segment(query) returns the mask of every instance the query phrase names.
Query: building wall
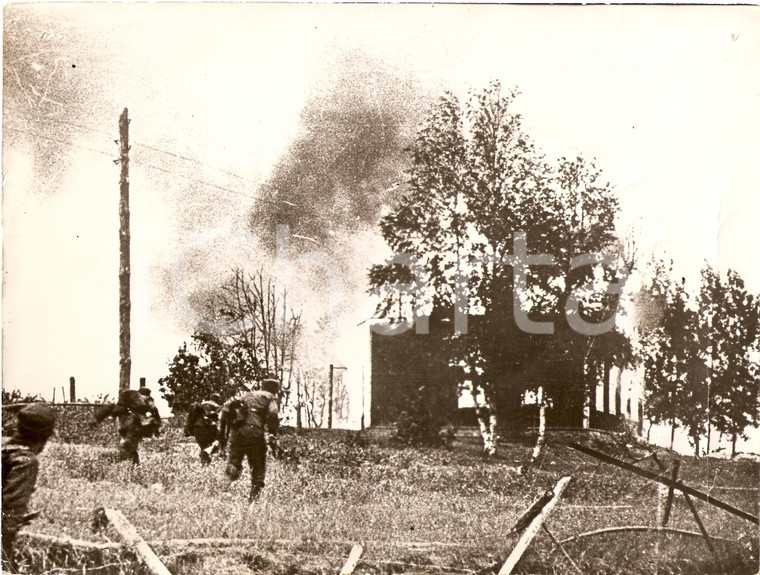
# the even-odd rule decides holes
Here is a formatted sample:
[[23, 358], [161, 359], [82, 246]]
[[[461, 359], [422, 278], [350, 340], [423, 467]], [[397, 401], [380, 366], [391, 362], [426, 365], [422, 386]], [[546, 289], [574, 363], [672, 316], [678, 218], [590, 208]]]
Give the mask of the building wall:
[[[450, 324], [430, 322], [430, 334], [416, 334], [414, 329], [395, 335], [380, 335], [371, 331], [371, 385], [370, 410], [372, 425], [393, 425], [402, 411], [409, 410], [415, 398], [421, 398], [432, 414], [441, 420], [460, 426], [478, 425], [473, 407], [460, 407], [457, 372], [449, 366], [443, 341], [444, 329], [451, 329]], [[522, 429], [538, 425], [538, 408], [523, 391], [542, 385], [552, 402], [547, 412], [547, 425], [558, 427], [581, 427], [583, 423], [582, 375], [578, 366], [570, 362], [547, 359], [513, 366], [510, 371], [501, 374], [502, 381], [497, 382], [496, 407], [500, 425], [505, 430]], [[622, 429], [640, 421], [640, 393], [635, 372], [618, 370], [611, 368], [599, 374], [601, 379], [592, 395], [591, 427], [612, 430]], [[606, 405], [603, 398], [606, 392], [607, 398]]]
[[432, 334], [418, 334], [412, 329], [398, 335], [381, 335], [371, 331], [371, 420], [373, 425], [393, 425], [402, 411], [408, 411], [415, 400], [421, 400], [431, 413], [442, 420], [454, 421], [457, 417], [458, 397], [457, 381], [444, 356], [440, 351], [440, 339]]

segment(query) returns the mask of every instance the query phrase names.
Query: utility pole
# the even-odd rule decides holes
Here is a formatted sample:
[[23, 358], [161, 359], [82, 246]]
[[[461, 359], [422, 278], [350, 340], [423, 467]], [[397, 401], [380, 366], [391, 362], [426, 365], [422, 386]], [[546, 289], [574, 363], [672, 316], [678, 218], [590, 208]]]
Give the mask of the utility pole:
[[119, 127], [120, 161], [121, 169], [120, 177], [119, 228], [119, 250], [120, 254], [119, 275], [119, 342], [120, 364], [119, 391], [130, 389], [131, 364], [130, 345], [130, 314], [131, 310], [130, 293], [130, 251], [129, 196], [129, 150], [128, 131], [129, 121], [126, 107], [119, 118]]
[[361, 395], [362, 393], [361, 400], [361, 411], [360, 426], [361, 430], [365, 430], [365, 391], [364, 370], [364, 366], [362, 366], [362, 376]]
[[328, 429], [332, 429], [333, 409], [333, 395], [334, 373], [334, 365], [330, 363], [329, 370], [329, 392], [328, 415]]
[[302, 406], [301, 403], [302, 399], [301, 388], [301, 372], [296, 374], [296, 384], [297, 400], [296, 409], [297, 407], [296, 416], [296, 427], [299, 432], [302, 428], [302, 417], [301, 410]]

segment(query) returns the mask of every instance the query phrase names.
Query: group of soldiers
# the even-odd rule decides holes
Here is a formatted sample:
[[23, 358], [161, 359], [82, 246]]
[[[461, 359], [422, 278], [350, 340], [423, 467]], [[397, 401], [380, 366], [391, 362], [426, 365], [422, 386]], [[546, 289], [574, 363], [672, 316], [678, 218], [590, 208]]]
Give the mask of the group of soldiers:
[[[217, 394], [191, 408], [185, 427], [185, 434], [195, 438], [200, 448], [201, 464], [210, 464], [213, 454], [226, 455], [225, 477], [228, 488], [241, 474], [244, 460], [247, 459], [251, 476], [249, 501], [252, 505], [265, 485], [267, 448], [276, 448], [279, 423], [277, 396], [280, 382], [275, 378], [265, 378], [261, 383], [261, 390], [246, 390], [223, 404]], [[56, 413], [50, 405], [35, 403], [24, 407], [18, 412], [14, 431], [2, 439], [2, 553], [3, 571], [13, 572], [13, 544], [19, 529], [31, 521], [37, 514], [28, 512], [29, 501], [35, 488], [39, 466], [37, 457], [52, 434], [56, 421]], [[112, 416], [118, 421], [119, 445], [119, 459], [139, 464], [138, 446], [142, 439], [158, 435], [161, 423], [159, 414], [148, 388], [121, 391], [117, 403], [105, 406], [95, 414], [93, 426]]]
[[225, 476], [229, 485], [241, 475], [244, 460], [247, 459], [251, 476], [251, 487], [248, 502], [253, 502], [264, 487], [266, 467], [266, 456], [269, 448], [276, 449], [279, 424], [277, 397], [280, 382], [275, 378], [265, 378], [261, 383], [261, 389], [246, 391], [221, 405], [221, 398], [214, 393], [210, 399], [194, 405], [189, 412], [184, 431], [186, 436], [194, 437], [200, 449], [200, 459], [202, 464], [209, 464], [215, 453], [226, 454]]

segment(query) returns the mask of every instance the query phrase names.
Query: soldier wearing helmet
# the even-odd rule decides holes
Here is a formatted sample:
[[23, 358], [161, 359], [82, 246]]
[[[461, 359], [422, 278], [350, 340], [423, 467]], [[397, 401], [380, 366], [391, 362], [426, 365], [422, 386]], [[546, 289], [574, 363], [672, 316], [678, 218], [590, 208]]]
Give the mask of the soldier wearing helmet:
[[267, 377], [261, 381], [261, 390], [244, 392], [239, 398], [232, 399], [225, 404], [220, 413], [220, 441], [224, 447], [229, 440], [227, 463], [225, 471], [226, 479], [230, 484], [238, 478], [242, 471], [243, 460], [247, 459], [251, 474], [251, 486], [249, 502], [253, 502], [259, 495], [265, 484], [267, 445], [267, 436], [271, 437], [270, 441], [274, 441], [279, 429], [279, 422], [277, 396], [279, 389], [279, 380], [273, 377]]
[[38, 457], [52, 433], [56, 422], [56, 414], [52, 407], [42, 403], [35, 403], [23, 407], [17, 414], [16, 427], [9, 437], [3, 437], [2, 444], [2, 572], [16, 572], [13, 557], [13, 547], [16, 535], [20, 528], [31, 521], [38, 513], [27, 514], [28, 506], [32, 494], [35, 489], [39, 466]]
[[218, 426], [219, 412], [221, 408], [221, 397], [217, 394], [212, 394], [208, 400], [193, 404], [189, 412], [184, 429], [185, 436], [194, 437], [200, 449], [200, 458], [202, 465], [208, 465], [211, 461], [212, 454], [219, 451], [218, 432]]

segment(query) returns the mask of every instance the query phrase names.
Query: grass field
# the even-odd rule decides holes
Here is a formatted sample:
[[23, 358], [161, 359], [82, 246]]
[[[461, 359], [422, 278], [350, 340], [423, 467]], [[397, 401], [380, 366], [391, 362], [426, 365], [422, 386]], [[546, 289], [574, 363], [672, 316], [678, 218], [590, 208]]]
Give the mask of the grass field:
[[[266, 489], [251, 511], [247, 510], [248, 471], [226, 493], [222, 487], [223, 461], [217, 460], [208, 468], [200, 467], [195, 446], [170, 428], [161, 439], [145, 441], [141, 446], [141, 466], [112, 462], [112, 450], [94, 445], [51, 443], [42, 456], [42, 469], [31, 507], [42, 511], [42, 517], [25, 529], [33, 533], [99, 542], [119, 541], [113, 528], [92, 532], [93, 511], [101, 506], [121, 510], [175, 574], [212, 575], [338, 573], [354, 542], [366, 548], [356, 573], [491, 573], [506, 557], [519, 537], [507, 533], [533, 501], [566, 474], [573, 478], [547, 525], [558, 540], [607, 527], [656, 525], [658, 487], [651, 482], [597, 461], [556, 442], [550, 443], [541, 464], [521, 475], [517, 467], [530, 458], [530, 444], [501, 444], [498, 458], [484, 461], [475, 443], [457, 442], [450, 448], [411, 448], [370, 441], [364, 434], [344, 432], [283, 436], [284, 458], [269, 461]], [[564, 546], [584, 574], [689, 574], [720, 573], [701, 537], [647, 532], [625, 532], [583, 537]], [[681, 468], [682, 481], [751, 513], [758, 514], [758, 464], [750, 462], [684, 459]], [[144, 573], [143, 569], [130, 553], [108, 550], [86, 553], [21, 537], [29, 573]], [[731, 541], [717, 544], [723, 570], [738, 574], [757, 573], [757, 531], [754, 524], [696, 500], [695, 504], [709, 534]], [[539, 534], [518, 566], [516, 573], [574, 573], [575, 569], [544, 532]], [[676, 497], [670, 527], [695, 532], [699, 531], [682, 497]], [[622, 457], [617, 443], [598, 444], [598, 448]], [[638, 465], [656, 470], [649, 459]]]

